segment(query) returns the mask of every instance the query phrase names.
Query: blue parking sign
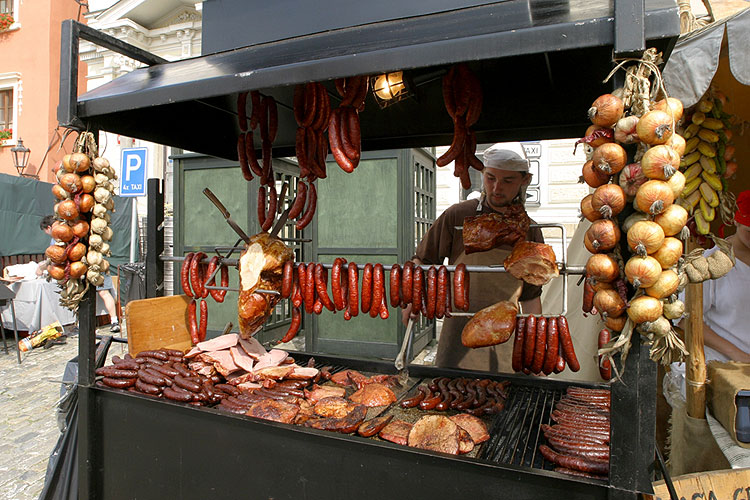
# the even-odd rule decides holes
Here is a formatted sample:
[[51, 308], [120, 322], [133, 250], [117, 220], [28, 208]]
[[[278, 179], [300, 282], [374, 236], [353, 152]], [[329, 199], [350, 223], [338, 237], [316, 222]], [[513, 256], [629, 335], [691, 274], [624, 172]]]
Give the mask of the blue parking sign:
[[122, 150], [120, 176], [120, 196], [127, 197], [146, 196], [146, 170], [147, 148], [143, 147], [141, 148], [126, 148]]

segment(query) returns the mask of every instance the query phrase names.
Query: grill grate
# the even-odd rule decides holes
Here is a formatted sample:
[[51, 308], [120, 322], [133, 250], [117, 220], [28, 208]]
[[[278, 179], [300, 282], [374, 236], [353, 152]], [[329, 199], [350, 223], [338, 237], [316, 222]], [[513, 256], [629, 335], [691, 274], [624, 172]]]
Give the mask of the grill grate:
[[512, 385], [505, 409], [495, 419], [490, 428], [490, 439], [483, 448], [479, 458], [498, 463], [552, 470], [553, 465], [543, 459], [538, 450], [539, 444], [544, 438], [539, 425], [552, 423], [550, 416], [552, 408], [557, 400], [562, 396], [562, 390], [556, 390], [547, 388]]

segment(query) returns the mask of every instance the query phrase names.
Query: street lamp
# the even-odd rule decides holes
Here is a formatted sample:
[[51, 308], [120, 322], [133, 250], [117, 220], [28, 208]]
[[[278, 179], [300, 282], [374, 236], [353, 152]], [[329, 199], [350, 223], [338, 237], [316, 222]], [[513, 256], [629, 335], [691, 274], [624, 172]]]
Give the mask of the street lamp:
[[30, 177], [37, 178], [37, 176], [30, 174], [25, 174], [23, 173], [27, 165], [30, 149], [25, 147], [21, 138], [18, 138], [17, 145], [11, 148], [11, 152], [13, 156], [14, 165], [18, 172], [20, 176], [25, 177]]

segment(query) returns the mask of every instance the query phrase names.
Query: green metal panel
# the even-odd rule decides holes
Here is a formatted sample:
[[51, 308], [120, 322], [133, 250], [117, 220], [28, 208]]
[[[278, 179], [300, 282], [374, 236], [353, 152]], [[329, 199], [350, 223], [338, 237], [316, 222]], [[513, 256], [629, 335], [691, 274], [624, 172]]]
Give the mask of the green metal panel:
[[396, 248], [398, 244], [398, 180], [397, 157], [383, 158], [363, 159], [353, 173], [347, 174], [334, 163], [328, 165], [328, 178], [318, 183], [319, 196], [317, 217], [318, 223], [317, 247], [360, 248]]
[[[435, 218], [435, 202], [434, 157], [424, 150], [390, 150], [365, 153], [360, 164], [353, 174], [346, 174], [333, 163], [329, 163], [328, 178], [319, 184], [319, 201], [315, 224], [316, 230], [313, 247], [313, 261], [329, 262], [340, 256], [361, 264], [368, 263], [401, 264], [413, 256], [415, 235], [424, 233]], [[401, 310], [388, 307], [390, 316], [386, 321], [361, 314], [349, 321], [343, 320], [343, 314], [325, 311], [320, 315], [311, 317], [313, 327], [308, 335], [308, 349], [319, 352], [386, 358], [393, 358], [398, 352], [405, 330], [401, 320]], [[434, 322], [421, 321], [415, 330], [414, 350], [421, 349], [434, 337]], [[419, 198], [415, 192], [415, 186], [419, 186]], [[389, 273], [386, 273], [386, 286], [389, 282]]]
[[246, 219], [246, 213], [248, 209], [247, 196], [248, 188], [242, 177], [239, 167], [215, 169], [201, 169], [197, 168], [189, 169], [184, 172], [183, 208], [183, 220], [188, 223], [183, 226], [184, 244], [185, 248], [198, 248], [218, 246], [231, 246], [238, 239], [237, 235], [225, 221], [222, 215], [213, 204], [203, 193], [203, 188], [208, 188], [218, 197], [233, 216], [238, 217], [241, 225]]

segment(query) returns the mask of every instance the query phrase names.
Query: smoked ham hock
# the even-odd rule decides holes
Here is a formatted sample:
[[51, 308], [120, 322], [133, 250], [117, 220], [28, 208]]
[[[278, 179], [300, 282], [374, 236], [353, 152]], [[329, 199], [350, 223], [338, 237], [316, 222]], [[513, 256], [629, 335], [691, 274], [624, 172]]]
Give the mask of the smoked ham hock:
[[262, 326], [280, 299], [280, 294], [256, 293], [257, 289], [281, 291], [283, 267], [288, 260], [293, 260], [294, 256], [293, 251], [289, 248], [279, 239], [263, 232], [251, 237], [240, 257], [239, 263], [240, 291], [238, 303], [238, 313], [241, 338], [247, 339], [254, 335]]
[[502, 301], [483, 309], [476, 313], [463, 329], [461, 339], [464, 346], [474, 348], [486, 347], [503, 343], [509, 340], [515, 329], [518, 308], [515, 303], [508, 301]]
[[486, 251], [501, 245], [514, 245], [518, 242], [526, 239], [531, 221], [522, 204], [512, 204], [502, 213], [489, 213], [465, 218], [463, 224], [463, 236], [465, 253], [470, 254], [475, 252]]
[[507, 271], [516, 278], [524, 281], [532, 285], [541, 286], [547, 283], [553, 278], [559, 276], [559, 272], [557, 267], [555, 254], [551, 246], [543, 243], [524, 241], [520, 241], [513, 249], [510, 255], [505, 259], [504, 264]]

